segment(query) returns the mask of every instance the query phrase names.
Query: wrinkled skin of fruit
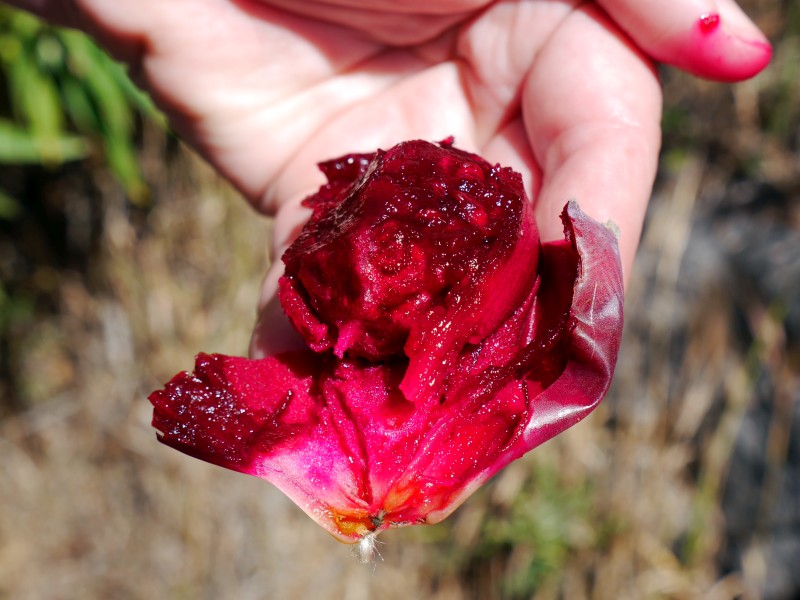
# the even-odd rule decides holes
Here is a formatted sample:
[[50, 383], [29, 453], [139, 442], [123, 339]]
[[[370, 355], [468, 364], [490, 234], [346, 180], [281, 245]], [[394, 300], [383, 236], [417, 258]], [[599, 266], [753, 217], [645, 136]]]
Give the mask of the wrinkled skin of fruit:
[[350, 155], [320, 165], [329, 182], [305, 202], [314, 211], [310, 221], [283, 258], [286, 268], [279, 291], [284, 310], [309, 347], [256, 360], [218, 355], [198, 355], [193, 373], [180, 373], [150, 397], [160, 441], [192, 456], [273, 482], [334, 536], [351, 543], [387, 528], [440, 521], [505, 465], [585, 417], [606, 394], [621, 339], [623, 287], [615, 235], [570, 204], [562, 212], [565, 240], [541, 244], [519, 174], [452, 147], [449, 140], [437, 145], [414, 140], [370, 155]]

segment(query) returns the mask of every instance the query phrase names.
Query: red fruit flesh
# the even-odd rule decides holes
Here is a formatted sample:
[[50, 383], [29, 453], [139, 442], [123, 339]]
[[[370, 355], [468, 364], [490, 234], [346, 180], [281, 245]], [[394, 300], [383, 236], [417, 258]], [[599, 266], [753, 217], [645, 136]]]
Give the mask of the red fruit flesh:
[[364, 155], [326, 163], [323, 170], [335, 179], [305, 203], [314, 209], [310, 222], [283, 257], [286, 268], [279, 295], [287, 315], [312, 349], [380, 361], [405, 354], [412, 361], [402, 386], [409, 400], [417, 397], [421, 389], [443, 383], [438, 376], [466, 345], [479, 342], [516, 308], [535, 280], [539, 239], [530, 204], [525, 196], [520, 175], [510, 169], [493, 166], [478, 156], [453, 148], [448, 141], [439, 146], [414, 140], [371, 155], [369, 163]]
[[161, 441], [198, 458], [272, 481], [333, 535], [350, 542], [389, 527], [440, 521], [500, 468], [581, 419], [600, 401], [609, 384], [620, 340], [622, 319], [622, 280], [615, 236], [571, 204], [564, 210], [565, 241], [541, 245], [518, 175], [444, 143], [409, 142], [371, 155], [353, 155], [321, 165], [330, 182], [306, 202], [315, 212], [302, 234], [284, 256], [286, 274], [281, 283], [281, 300], [288, 315], [311, 349], [252, 361], [243, 358], [199, 355], [194, 374], [182, 373], [150, 397]]

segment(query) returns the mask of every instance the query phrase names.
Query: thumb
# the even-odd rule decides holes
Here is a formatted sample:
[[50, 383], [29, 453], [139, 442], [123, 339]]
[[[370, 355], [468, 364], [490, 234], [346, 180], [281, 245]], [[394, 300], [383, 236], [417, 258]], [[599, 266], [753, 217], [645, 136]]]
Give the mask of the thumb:
[[767, 66], [773, 50], [764, 35], [733, 0], [598, 0], [598, 2], [643, 51], [656, 61], [666, 63], [698, 76], [719, 81], [740, 81], [754, 76]]

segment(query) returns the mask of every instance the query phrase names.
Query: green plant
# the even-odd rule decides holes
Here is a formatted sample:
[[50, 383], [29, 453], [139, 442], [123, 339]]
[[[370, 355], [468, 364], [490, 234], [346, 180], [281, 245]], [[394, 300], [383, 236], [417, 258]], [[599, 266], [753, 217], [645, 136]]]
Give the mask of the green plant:
[[[0, 98], [0, 164], [40, 164], [53, 167], [97, 153], [102, 156], [132, 202], [143, 203], [148, 198], [147, 189], [136, 158], [135, 136], [137, 119], [144, 117], [163, 124], [163, 120], [147, 96], [135, 87], [128, 77], [124, 67], [114, 61], [82, 33], [51, 26], [24, 12], [0, 6], [0, 89], [5, 97]], [[0, 193], [0, 218], [11, 218], [20, 210], [17, 202], [7, 194]]]

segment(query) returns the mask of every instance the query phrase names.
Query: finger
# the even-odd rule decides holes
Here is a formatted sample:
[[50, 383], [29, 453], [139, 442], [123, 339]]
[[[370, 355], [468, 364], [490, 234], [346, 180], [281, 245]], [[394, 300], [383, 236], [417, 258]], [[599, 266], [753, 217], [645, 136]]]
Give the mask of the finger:
[[675, 66], [698, 76], [721, 81], [739, 81], [753, 76], [765, 68], [771, 58], [772, 50], [766, 38], [733, 0], [597, 0], [615, 21], [653, 59]]
[[519, 112], [520, 85], [541, 47], [546, 43], [550, 35], [573, 10], [580, 0], [561, 0], [557, 2], [532, 2], [528, 0], [503, 0], [494, 3], [482, 13], [481, 17], [460, 28], [456, 49], [457, 56], [462, 59], [463, 69], [462, 79], [476, 118], [476, 137], [482, 145]]
[[533, 154], [542, 170], [543, 180], [539, 196], [535, 199], [537, 216], [543, 239], [556, 239], [563, 235], [559, 215], [566, 202], [575, 199], [586, 213], [601, 222], [612, 220], [621, 230], [620, 245], [624, 273], [629, 276], [656, 170], [660, 141], [661, 92], [653, 67], [596, 5], [588, 4], [570, 15], [553, 35], [538, 57], [523, 88], [522, 109]]

